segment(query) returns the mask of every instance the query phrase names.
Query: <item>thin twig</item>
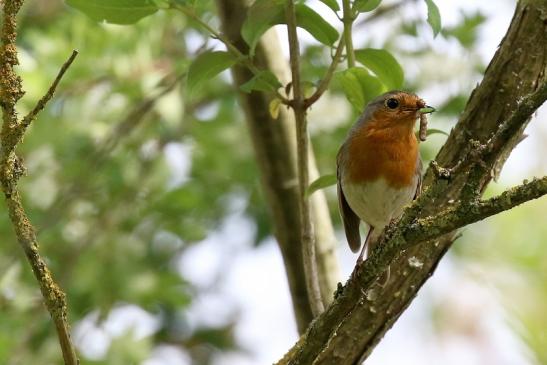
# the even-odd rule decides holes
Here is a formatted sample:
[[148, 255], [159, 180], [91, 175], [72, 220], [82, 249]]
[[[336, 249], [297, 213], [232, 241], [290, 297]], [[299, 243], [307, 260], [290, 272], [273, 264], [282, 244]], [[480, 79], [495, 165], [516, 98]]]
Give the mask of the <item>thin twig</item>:
[[[0, 151], [0, 183], [5, 196], [8, 213], [18, 241], [24, 252], [38, 282], [46, 306], [56, 327], [65, 365], [75, 365], [79, 363], [71, 338], [67, 318], [67, 307], [65, 295], [53, 279], [50, 271], [38, 251], [38, 244], [34, 228], [30, 222], [22, 204], [21, 196], [16, 188], [18, 180], [25, 170], [21, 162], [15, 154], [15, 149], [19, 143], [26, 129], [25, 120], [18, 122], [15, 106], [24, 93], [21, 86], [21, 78], [14, 72], [14, 66], [18, 64], [16, 41], [17, 34], [16, 25], [16, 16], [24, 0], [4, 0], [3, 7], [2, 45], [0, 52], [0, 105], [3, 113], [3, 121], [0, 139], [2, 147]], [[40, 112], [51, 98], [57, 84], [69, 65], [66, 65], [46, 95], [28, 116], [28, 124]]]
[[28, 127], [32, 121], [36, 118], [37, 114], [43, 110], [46, 105], [52, 98], [54, 94], [59, 83], [67, 70], [71, 65], [75, 59], [78, 54], [78, 50], [73, 50], [72, 53], [62, 66], [57, 75], [54, 81], [49, 88], [47, 92], [38, 102], [31, 112], [28, 113], [23, 119], [22, 124], [24, 127]]
[[333, 76], [340, 61], [345, 44], [345, 39], [342, 37], [340, 40], [336, 50], [336, 52], [330, 65], [325, 75], [321, 81], [315, 92], [308, 98], [304, 101], [305, 108], [307, 108], [314, 104], [323, 94], [327, 89]]
[[297, 28], [294, 1], [288, 0], [286, 8], [286, 18], [289, 44], [290, 62], [292, 77], [292, 83], [294, 99], [290, 102], [294, 111], [296, 123], [297, 153], [297, 158], [299, 182], [299, 201], [301, 228], [301, 241], [303, 252], [303, 262], [306, 279], [306, 284], [312, 312], [316, 316], [324, 311], [324, 305], [321, 295], [318, 277], [318, 271], [315, 250], [315, 242], [311, 220], [309, 199], [307, 198], [305, 193], [309, 183], [309, 158], [308, 154], [309, 144], [309, 139], [307, 129], [306, 111], [300, 77], [300, 57], [299, 44], [296, 29]]

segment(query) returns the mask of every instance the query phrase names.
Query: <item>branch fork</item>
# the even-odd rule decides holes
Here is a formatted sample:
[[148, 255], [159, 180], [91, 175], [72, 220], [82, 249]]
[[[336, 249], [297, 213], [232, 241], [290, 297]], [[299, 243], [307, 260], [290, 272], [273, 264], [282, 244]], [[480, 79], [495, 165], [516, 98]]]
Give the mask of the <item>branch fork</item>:
[[63, 66], [47, 92], [38, 102], [31, 112], [20, 121], [17, 116], [16, 104], [24, 93], [21, 84], [21, 78], [14, 72], [14, 66], [18, 64], [16, 42], [17, 33], [16, 24], [16, 16], [24, 0], [4, 0], [1, 37], [2, 43], [0, 51], [0, 104], [3, 121], [0, 136], [1, 147], [0, 152], [0, 180], [2, 189], [6, 199], [7, 209], [19, 243], [23, 249], [39, 285], [46, 306], [56, 327], [64, 361], [66, 365], [75, 365], [79, 364], [75, 349], [71, 339], [67, 317], [67, 307], [65, 294], [53, 280], [51, 273], [39, 252], [35, 231], [23, 207], [21, 197], [16, 187], [20, 177], [24, 175], [25, 171], [22, 161], [15, 153], [15, 149], [21, 141], [28, 127], [51, 99], [62, 77], [77, 55], [75, 50]]

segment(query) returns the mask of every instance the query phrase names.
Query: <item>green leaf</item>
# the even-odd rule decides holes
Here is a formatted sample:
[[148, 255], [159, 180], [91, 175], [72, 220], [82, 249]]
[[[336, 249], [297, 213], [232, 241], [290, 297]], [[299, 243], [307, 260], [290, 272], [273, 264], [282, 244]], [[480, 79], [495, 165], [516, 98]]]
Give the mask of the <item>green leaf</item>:
[[367, 104], [373, 99], [386, 91], [384, 84], [375, 76], [369, 74], [364, 68], [359, 67], [355, 67], [350, 69], [350, 70], [355, 76], [361, 88], [363, 96], [363, 104], [359, 111], [362, 111]]
[[327, 174], [329, 175], [324, 175], [312, 182], [306, 190], [305, 194], [306, 196], [310, 196], [312, 194], [316, 191], [336, 184], [337, 182], [337, 178], [335, 174]]
[[[429, 136], [435, 134], [442, 134], [446, 136], [448, 136], [450, 135], [446, 132], [442, 130], [438, 129], [427, 129], [426, 136]], [[419, 130], [415, 132], [415, 137], [419, 139]]]
[[154, 0], [65, 0], [68, 5], [81, 11], [96, 21], [105, 21], [109, 23], [126, 25], [134, 23], [141, 19], [154, 13], [159, 9]]
[[322, 2], [334, 11], [339, 11], [340, 9], [338, 2], [335, 0], [319, 0]]
[[280, 108], [282, 104], [282, 102], [280, 99], [276, 98], [274, 98], [269, 104], [269, 110], [270, 114], [273, 119], [277, 119], [279, 115]]
[[369, 12], [373, 10], [379, 6], [382, 0], [356, 0], [355, 3], [354, 8], [361, 13], [365, 12]]
[[295, 6], [297, 25], [310, 33], [315, 39], [321, 43], [329, 46], [333, 44], [339, 37], [338, 31], [317, 13], [306, 5], [302, 4], [296, 4]]
[[236, 60], [231, 54], [225, 51], [210, 51], [201, 54], [193, 61], [188, 70], [187, 86], [190, 93], [191, 93], [200, 85], [204, 82], [212, 78], [221, 72], [235, 64]]
[[358, 61], [370, 70], [375, 73], [378, 77], [390, 90], [399, 89], [403, 86], [404, 80], [404, 73], [402, 68], [395, 58], [387, 50], [380, 49], [367, 48], [355, 51], [355, 56]]
[[468, 14], [463, 14], [463, 21], [459, 24], [453, 27], [444, 27], [441, 32], [445, 37], [451, 36], [455, 38], [459, 41], [461, 45], [467, 48], [474, 46], [477, 40], [478, 34], [478, 28], [483, 24], [486, 19], [486, 17], [480, 13], [476, 13], [472, 15]]
[[378, 78], [369, 74], [367, 70], [361, 67], [355, 67], [339, 72], [335, 74], [335, 77], [343, 89], [346, 96], [350, 102], [355, 108], [359, 112], [363, 111], [368, 102], [385, 91], [385, 87]]
[[442, 130], [438, 129], [428, 129], [427, 132], [427, 136], [435, 134], [442, 134], [446, 136], [448, 136], [450, 135], [446, 132]]
[[240, 89], [245, 92], [249, 93], [254, 90], [269, 92], [273, 92], [282, 86], [282, 85], [275, 75], [269, 70], [262, 70], [251, 79], [247, 82], [241, 85]]
[[427, 21], [431, 27], [433, 31], [434, 36], [435, 38], [440, 31], [441, 29], [441, 18], [439, 10], [435, 3], [431, 0], [425, 0], [428, 10]]
[[[261, 36], [270, 28], [275, 25], [281, 24], [285, 24], [285, 0], [257, 0], [249, 9], [245, 22], [243, 23], [241, 33], [243, 38], [250, 47], [250, 53], [253, 54], [256, 46]], [[330, 46], [338, 39], [339, 35], [336, 29], [326, 21], [316, 12], [304, 4], [295, 4], [296, 19], [298, 27], [305, 29], [319, 42]]]
[[301, 87], [305, 98], [311, 97], [316, 89], [317, 89], [317, 85], [314, 83], [310, 81], [302, 81], [301, 83]]
[[354, 74], [350, 70], [346, 70], [335, 73], [335, 80], [339, 83], [343, 90], [348, 100], [353, 106], [357, 111], [362, 111], [364, 106], [364, 96], [359, 82]]
[[242, 26], [241, 33], [242, 37], [250, 47], [250, 53], [253, 54], [258, 41], [265, 32], [274, 25], [282, 23], [284, 19], [285, 0], [256, 0], [248, 10], [246, 18]]

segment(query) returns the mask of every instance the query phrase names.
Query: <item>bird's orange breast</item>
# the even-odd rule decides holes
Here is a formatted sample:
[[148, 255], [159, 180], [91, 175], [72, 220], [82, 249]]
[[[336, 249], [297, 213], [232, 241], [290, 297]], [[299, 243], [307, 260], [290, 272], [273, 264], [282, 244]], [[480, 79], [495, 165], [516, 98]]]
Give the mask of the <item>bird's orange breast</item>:
[[347, 159], [347, 170], [349, 179], [356, 183], [363, 183], [376, 180], [383, 177], [390, 187], [400, 188], [412, 185], [415, 177], [418, 154], [418, 143], [413, 131], [414, 121], [400, 122], [370, 121], [357, 130], [348, 138]]

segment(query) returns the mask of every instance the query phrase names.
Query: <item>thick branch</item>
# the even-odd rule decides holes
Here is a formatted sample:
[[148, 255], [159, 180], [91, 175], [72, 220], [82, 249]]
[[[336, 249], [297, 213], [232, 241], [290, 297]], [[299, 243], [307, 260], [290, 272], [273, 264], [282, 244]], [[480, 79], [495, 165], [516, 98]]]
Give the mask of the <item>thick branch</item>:
[[6, 203], [10, 219], [14, 227], [17, 238], [24, 251], [39, 285], [46, 306], [52, 318], [56, 328], [63, 356], [65, 365], [78, 365], [78, 361], [75, 349], [70, 337], [70, 331], [67, 316], [67, 307], [66, 296], [54, 280], [50, 271], [38, 251], [38, 244], [34, 229], [27, 216], [22, 205], [20, 194], [15, 190], [10, 196], [6, 196]]
[[[533, 110], [539, 105], [541, 97], [533, 93], [543, 88], [546, 81], [547, 51], [546, 47], [538, 47], [534, 40], [547, 38], [547, 25], [544, 21], [544, 15], [547, 11], [547, 3], [530, 0], [519, 2], [509, 29], [487, 70], [482, 82], [472, 94], [461, 118], [436, 158], [438, 165], [457, 172], [445, 178], [438, 178], [430, 168], [425, 177], [426, 192], [404, 214], [400, 221], [387, 229], [378, 248], [366, 262], [357, 268], [334, 302], [310, 327], [305, 335], [279, 364], [357, 364], [363, 361], [410, 303], [420, 288], [430, 276], [454, 240], [455, 232], [451, 230], [471, 222], [465, 220], [472, 216], [476, 220], [545, 193], [545, 177], [481, 203], [476, 203], [472, 194], [465, 194], [465, 186], [476, 183], [476, 191], [482, 192], [490, 180], [492, 168], [503, 163], [508, 153], [518, 142]], [[391, 270], [390, 280], [384, 288], [374, 285], [376, 277], [389, 266]], [[443, 214], [456, 213], [455, 209], [468, 209], [466, 213], [470, 217]], [[427, 222], [429, 227], [419, 227]], [[538, 103], [526, 105], [533, 100]]]
[[69, 327], [67, 319], [67, 307], [65, 295], [54, 281], [48, 268], [38, 252], [38, 244], [35, 232], [24, 210], [19, 193], [16, 188], [18, 179], [24, 172], [24, 168], [14, 152], [31, 120], [40, 112], [51, 97], [62, 75], [70, 63], [65, 65], [57, 78], [44, 98], [39, 102], [37, 106], [22, 123], [18, 120], [15, 107], [17, 102], [24, 93], [21, 87], [21, 80], [14, 70], [14, 66], [18, 64], [16, 44], [16, 15], [23, 3], [23, 0], [5, 0], [3, 9], [2, 46], [0, 53], [0, 103], [3, 114], [3, 122], [0, 139], [2, 147], [0, 153], [0, 182], [5, 196], [8, 213], [20, 245], [23, 249], [41, 289], [45, 304], [55, 324], [65, 364], [70, 365], [77, 365], [78, 361], [73, 343], [70, 338]]
[[526, 202], [540, 197], [547, 194], [547, 176], [527, 182], [504, 192], [498, 196], [484, 201], [476, 202], [469, 202], [450, 209], [435, 216], [420, 219], [406, 230], [402, 232], [402, 236], [404, 236], [406, 243], [401, 249], [406, 249], [410, 247], [415, 243], [433, 239], [454, 230], [510, 209]]
[[499, 150], [503, 148], [503, 142], [511, 138], [531, 116], [547, 99], [547, 82], [544, 81], [543, 83], [539, 85], [537, 90], [529, 95], [526, 96], [519, 100], [516, 108], [505, 122], [501, 124], [499, 129], [495, 133], [493, 137], [489, 143], [490, 147], [491, 153], [499, 152]]

